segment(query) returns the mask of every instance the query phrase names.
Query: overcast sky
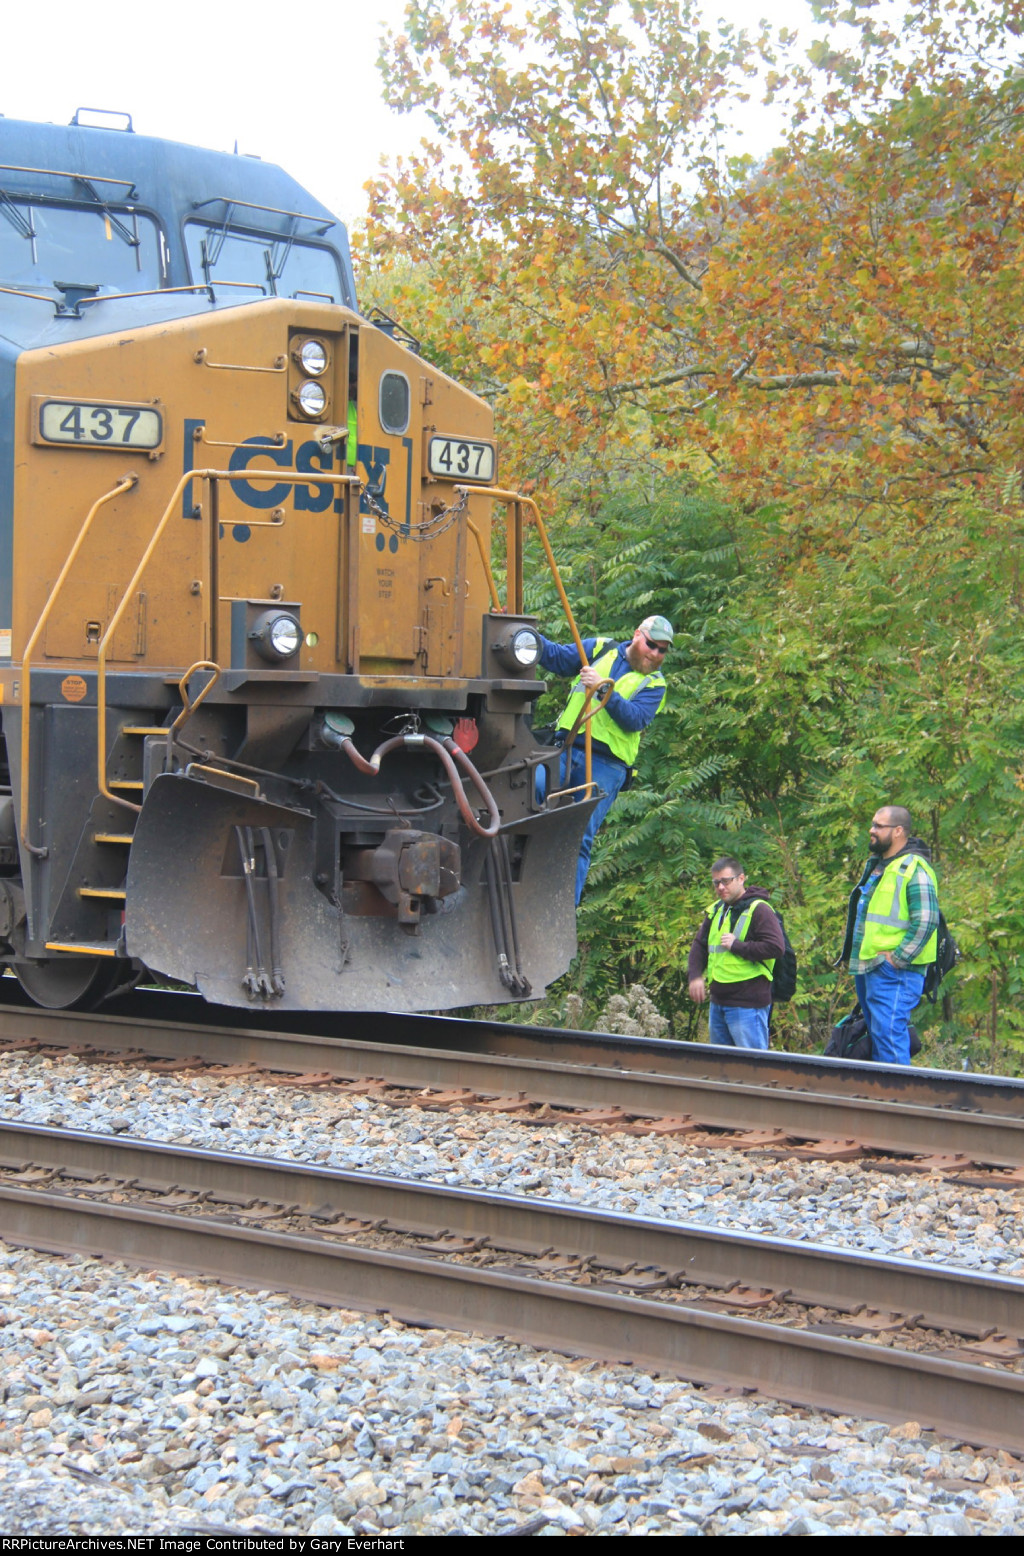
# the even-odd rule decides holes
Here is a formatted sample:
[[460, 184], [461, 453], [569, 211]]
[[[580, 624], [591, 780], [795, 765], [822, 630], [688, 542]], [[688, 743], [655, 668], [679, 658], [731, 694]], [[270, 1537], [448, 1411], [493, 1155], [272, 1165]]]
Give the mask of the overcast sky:
[[[131, 112], [136, 131], [218, 149], [254, 153], [279, 164], [350, 224], [364, 212], [363, 184], [375, 174], [382, 155], [414, 150], [427, 125], [418, 116], [393, 114], [383, 105], [376, 62], [380, 35], [387, 24], [400, 31], [404, 0], [292, 0], [280, 8], [258, 0], [203, 0], [203, 4], [155, 5], [150, 0], [105, 11], [70, 0], [49, 0], [39, 13], [9, 2], [3, 21], [4, 83], [0, 90], [0, 112], [9, 117], [66, 123], [80, 105]], [[748, 26], [767, 10], [776, 23], [807, 24], [800, 0], [708, 0], [708, 12]]]

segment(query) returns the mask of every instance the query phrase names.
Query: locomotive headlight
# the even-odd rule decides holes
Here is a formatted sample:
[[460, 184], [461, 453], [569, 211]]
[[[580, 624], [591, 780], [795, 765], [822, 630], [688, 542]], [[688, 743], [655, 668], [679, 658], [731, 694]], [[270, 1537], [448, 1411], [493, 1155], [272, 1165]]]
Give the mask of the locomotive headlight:
[[517, 631], [513, 636], [511, 642], [511, 652], [518, 665], [524, 668], [530, 668], [536, 664], [539, 659], [541, 651], [541, 644], [537, 634], [532, 628], [524, 628]]
[[505, 639], [494, 645], [494, 652], [502, 666], [513, 672], [532, 669], [538, 662], [541, 652], [541, 644], [539, 635], [533, 628], [524, 626], [516, 629]]
[[275, 619], [269, 626], [269, 642], [274, 652], [281, 657], [287, 657], [297, 651], [302, 638], [301, 630], [294, 618], [283, 616]]
[[250, 639], [260, 656], [272, 662], [278, 662], [295, 654], [302, 642], [302, 631], [298, 620], [288, 612], [271, 610], [265, 612], [256, 619], [249, 634]]
[[305, 341], [300, 348], [298, 355], [303, 370], [311, 376], [316, 377], [324, 373], [328, 365], [328, 355], [325, 347], [319, 340], [311, 339]]
[[296, 393], [296, 399], [299, 407], [303, 414], [312, 419], [319, 417], [323, 414], [327, 401], [325, 390], [321, 384], [313, 380], [306, 380], [299, 387]]

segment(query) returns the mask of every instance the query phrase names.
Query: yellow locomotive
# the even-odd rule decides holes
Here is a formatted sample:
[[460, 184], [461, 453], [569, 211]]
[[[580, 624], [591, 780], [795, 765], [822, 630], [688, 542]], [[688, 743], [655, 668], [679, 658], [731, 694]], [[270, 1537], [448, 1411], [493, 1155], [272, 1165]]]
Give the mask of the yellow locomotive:
[[[78, 122], [65, 127], [0, 120], [0, 683], [4, 771], [0, 771], [0, 957], [36, 1002], [55, 1007], [92, 1003], [148, 972], [194, 986], [215, 1003], [283, 1009], [442, 1009], [538, 996], [575, 952], [574, 869], [590, 802], [537, 801], [533, 770], [543, 758], [531, 733], [539, 639], [521, 599], [523, 503], [501, 489], [489, 406], [426, 362], [390, 323], [360, 316], [342, 225], [276, 166]], [[502, 599], [490, 562], [492, 520], [503, 520], [507, 598]]]

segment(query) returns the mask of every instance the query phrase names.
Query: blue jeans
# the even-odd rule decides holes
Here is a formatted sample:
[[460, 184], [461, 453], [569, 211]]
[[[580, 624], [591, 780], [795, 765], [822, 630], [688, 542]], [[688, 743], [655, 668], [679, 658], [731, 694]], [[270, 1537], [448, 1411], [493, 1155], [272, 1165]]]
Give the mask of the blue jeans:
[[[627, 776], [627, 768], [621, 763], [594, 750], [592, 754], [591, 773], [592, 779], [603, 793], [589, 820], [581, 842], [577, 866], [575, 901], [578, 907], [589, 868], [592, 845], [597, 832], [607, 816]], [[560, 782], [562, 787], [576, 787], [585, 783], [585, 755], [582, 741], [577, 740], [569, 754], [571, 767], [567, 778], [566, 771], [566, 753], [562, 753], [560, 765]], [[538, 767], [536, 790], [538, 800], [543, 800], [546, 792], [547, 771], [542, 767]], [[577, 796], [577, 801], [584, 796]]]
[[896, 969], [884, 960], [879, 966], [863, 974], [855, 974], [854, 981], [859, 1003], [871, 1036], [873, 1060], [880, 1063], [910, 1065], [910, 1044], [909, 1025], [911, 1013], [922, 998], [925, 978], [925, 969]]
[[711, 1043], [751, 1049], [767, 1050], [769, 1045], [769, 1021], [770, 1007], [761, 1008], [747, 1007], [727, 1007], [711, 1002], [709, 1009], [709, 1037]]

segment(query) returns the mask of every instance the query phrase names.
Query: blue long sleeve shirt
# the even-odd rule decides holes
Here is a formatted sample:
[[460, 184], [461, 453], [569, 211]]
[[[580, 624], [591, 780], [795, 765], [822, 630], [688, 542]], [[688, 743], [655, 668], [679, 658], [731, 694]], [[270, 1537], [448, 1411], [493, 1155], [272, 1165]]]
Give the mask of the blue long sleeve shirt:
[[[655, 718], [665, 693], [665, 686], [642, 687], [631, 699], [625, 699], [614, 691], [604, 709], [623, 730], [634, 733], [645, 729]], [[581, 669], [583, 664], [575, 644], [562, 645], [541, 636], [542, 650], [540, 661], [541, 668], [563, 677], [575, 676]], [[631, 639], [618, 645], [617, 655], [608, 673], [608, 679], [617, 680], [631, 670], [626, 654]], [[600, 639], [592, 637], [581, 640], [588, 663], [593, 663], [596, 646]]]

